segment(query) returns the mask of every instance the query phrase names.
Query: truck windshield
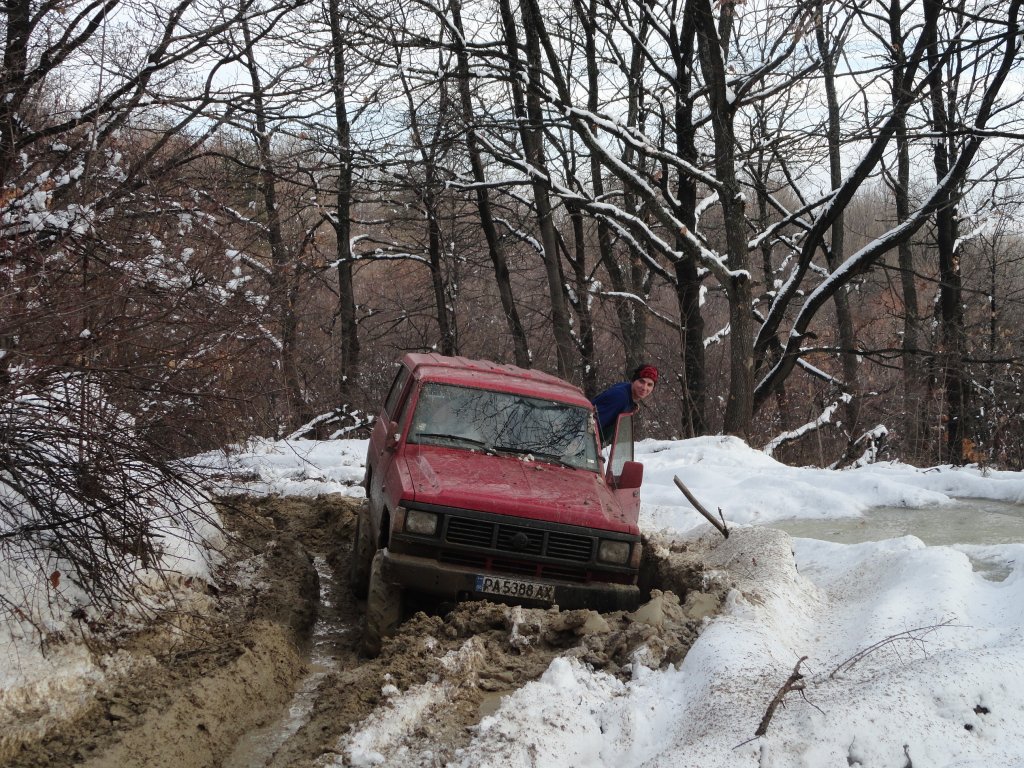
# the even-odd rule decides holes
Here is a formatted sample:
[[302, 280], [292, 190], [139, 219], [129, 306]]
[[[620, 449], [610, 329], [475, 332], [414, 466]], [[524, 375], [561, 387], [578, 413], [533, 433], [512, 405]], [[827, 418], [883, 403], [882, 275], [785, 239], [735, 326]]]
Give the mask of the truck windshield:
[[596, 441], [589, 410], [560, 402], [480, 389], [426, 382], [420, 393], [409, 433], [409, 442], [484, 450], [488, 452], [528, 455], [539, 461], [549, 461], [592, 471], [598, 470]]

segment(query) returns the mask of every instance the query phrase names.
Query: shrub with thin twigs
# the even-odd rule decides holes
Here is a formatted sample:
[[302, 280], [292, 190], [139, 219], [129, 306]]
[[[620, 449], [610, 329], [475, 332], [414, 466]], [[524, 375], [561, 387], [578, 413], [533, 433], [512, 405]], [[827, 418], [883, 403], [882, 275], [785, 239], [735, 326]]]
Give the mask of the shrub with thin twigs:
[[79, 619], [121, 610], [125, 605], [147, 614], [157, 605], [139, 588], [195, 570], [186, 560], [204, 556], [200, 543], [217, 537], [215, 512], [192, 470], [135, 431], [132, 418], [106, 399], [100, 376], [86, 372], [45, 372], [28, 369], [11, 369], [0, 396], [0, 606], [9, 617], [32, 624], [43, 636], [56, 627], [51, 617], [69, 613]]

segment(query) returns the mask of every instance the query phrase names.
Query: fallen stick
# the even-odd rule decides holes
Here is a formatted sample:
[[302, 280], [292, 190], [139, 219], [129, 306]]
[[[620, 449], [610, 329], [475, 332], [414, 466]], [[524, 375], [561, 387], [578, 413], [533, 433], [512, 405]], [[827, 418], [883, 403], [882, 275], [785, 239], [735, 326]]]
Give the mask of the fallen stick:
[[[715, 528], [721, 532], [724, 538], [729, 538], [729, 531], [725, 524], [723, 516], [721, 522], [715, 518], [709, 511], [705, 509], [678, 477], [674, 476], [674, 482], [694, 508], [708, 520]], [[721, 509], [718, 514], [721, 516]]]
[[801, 663], [809, 657], [803, 656], [797, 662], [790, 676], [778, 690], [769, 704], [765, 713], [755, 733], [755, 738], [764, 736], [776, 709], [786, 694], [792, 691], [803, 691], [805, 687], [804, 677], [800, 670]]

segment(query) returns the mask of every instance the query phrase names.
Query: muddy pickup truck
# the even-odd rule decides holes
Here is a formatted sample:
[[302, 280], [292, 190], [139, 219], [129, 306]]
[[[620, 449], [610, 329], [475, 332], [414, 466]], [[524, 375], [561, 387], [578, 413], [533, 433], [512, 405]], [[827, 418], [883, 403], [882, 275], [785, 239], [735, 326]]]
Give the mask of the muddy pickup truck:
[[409, 354], [403, 358], [369, 442], [364, 481], [367, 499], [360, 512], [353, 544], [351, 583], [357, 595], [367, 600], [363, 648], [368, 655], [378, 654], [382, 637], [388, 636], [402, 619], [407, 598], [417, 593], [445, 601], [483, 599], [527, 605], [604, 610], [633, 609], [639, 602], [638, 576], [641, 559], [638, 517], [643, 465], [633, 460], [632, 416], [622, 415], [612, 445], [601, 452], [592, 406], [579, 389], [549, 374], [491, 362], [429, 354]]

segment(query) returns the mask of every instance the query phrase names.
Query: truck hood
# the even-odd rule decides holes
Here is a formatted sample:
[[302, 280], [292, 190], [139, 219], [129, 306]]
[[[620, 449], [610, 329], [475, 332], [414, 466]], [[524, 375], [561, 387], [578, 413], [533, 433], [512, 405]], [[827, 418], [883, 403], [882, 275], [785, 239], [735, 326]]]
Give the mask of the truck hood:
[[408, 446], [405, 455], [412, 494], [402, 494], [420, 503], [493, 513], [634, 534], [639, 533], [636, 519], [629, 519], [617, 502], [613, 493], [597, 473], [514, 456], [490, 455], [481, 452], [437, 446]]

